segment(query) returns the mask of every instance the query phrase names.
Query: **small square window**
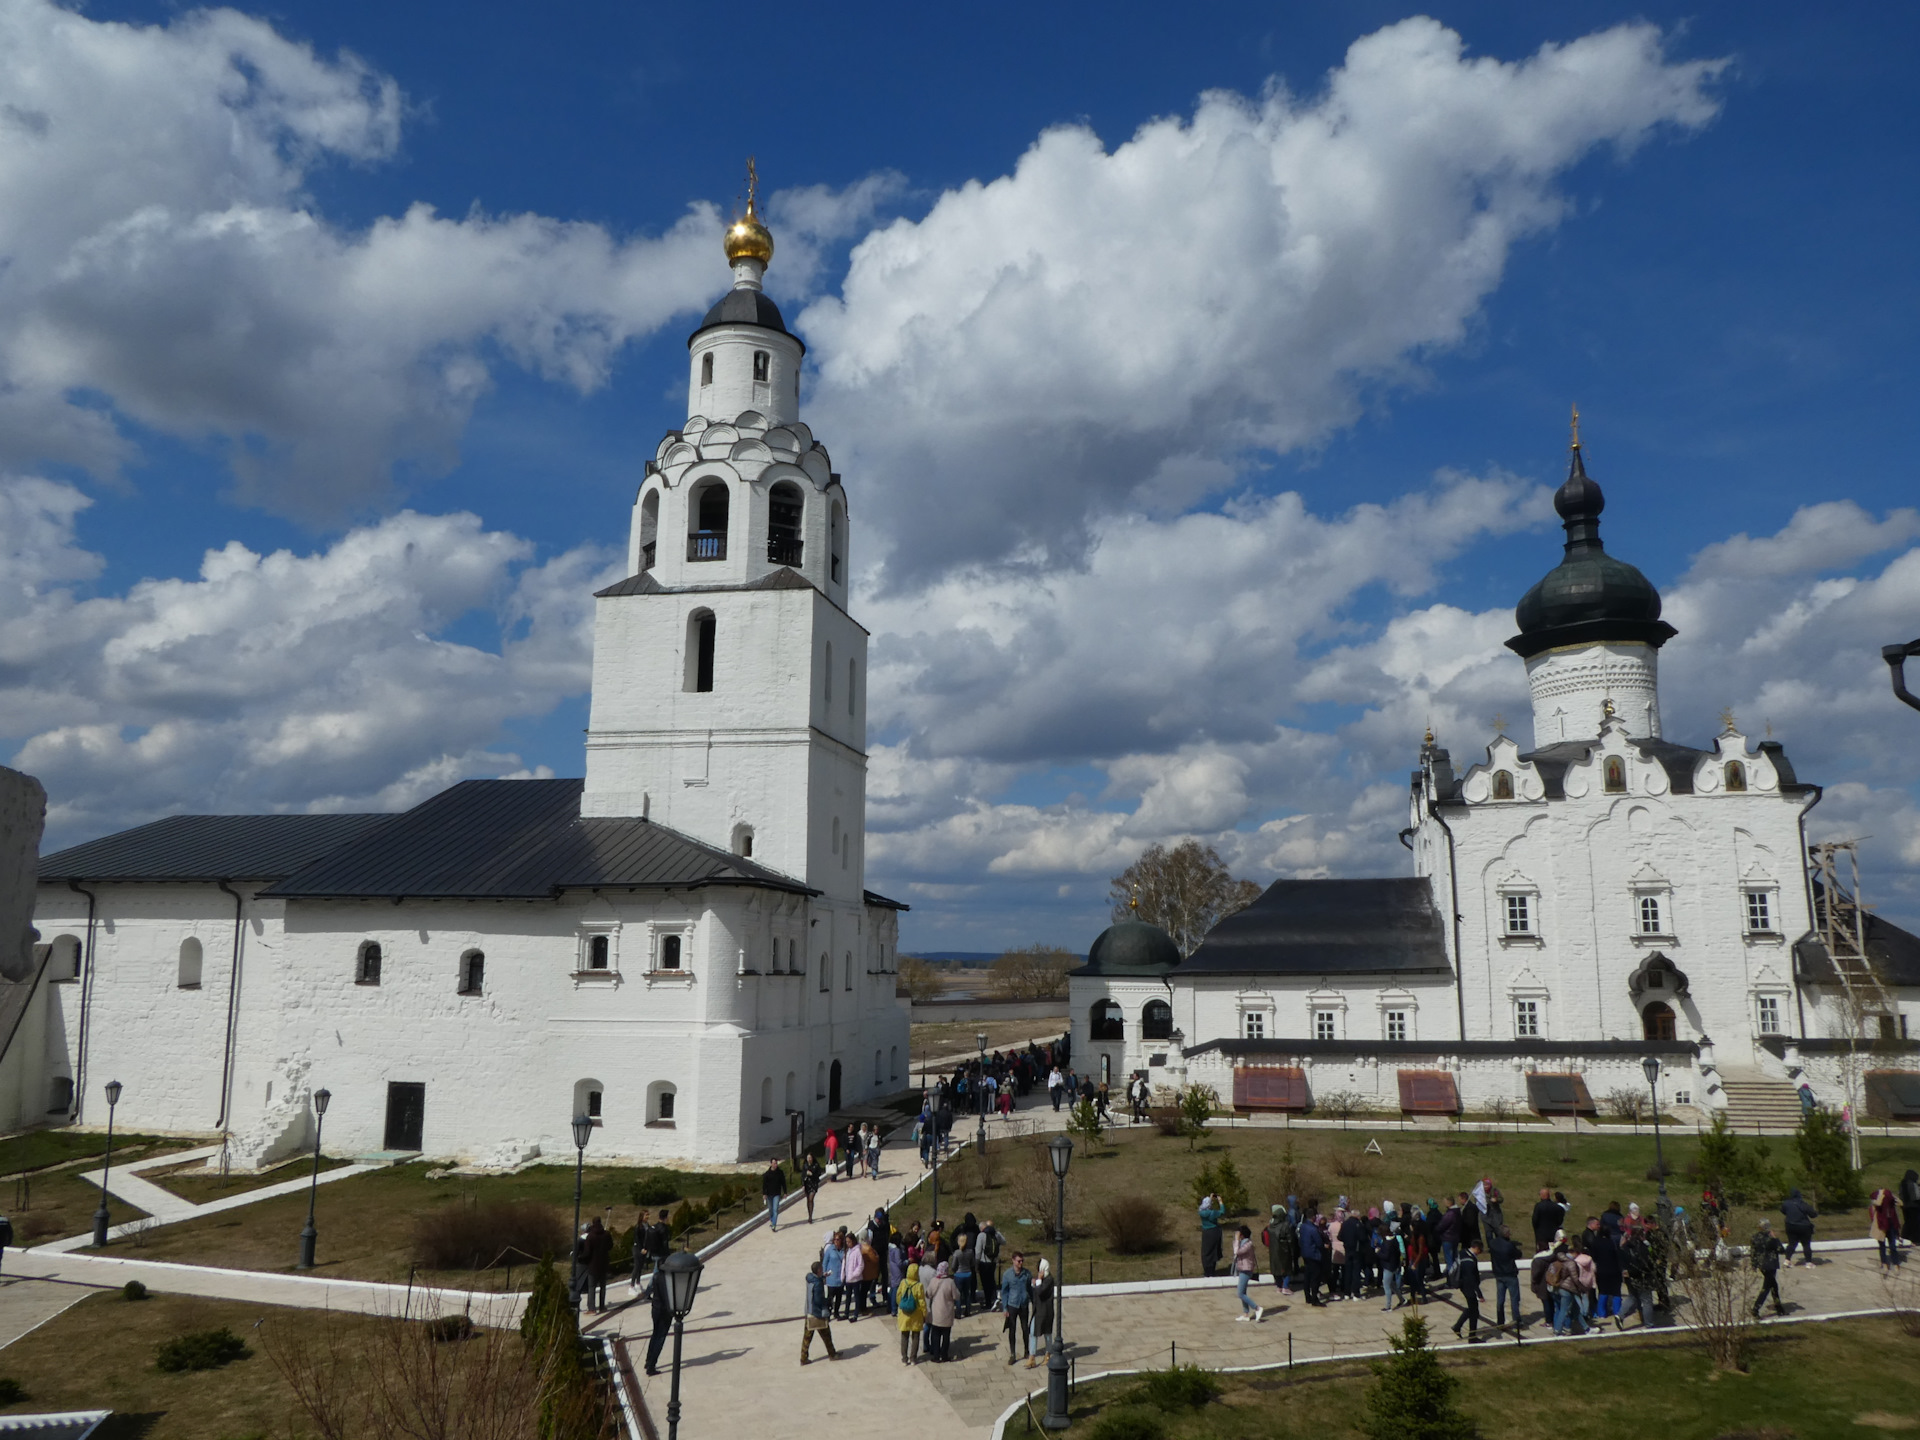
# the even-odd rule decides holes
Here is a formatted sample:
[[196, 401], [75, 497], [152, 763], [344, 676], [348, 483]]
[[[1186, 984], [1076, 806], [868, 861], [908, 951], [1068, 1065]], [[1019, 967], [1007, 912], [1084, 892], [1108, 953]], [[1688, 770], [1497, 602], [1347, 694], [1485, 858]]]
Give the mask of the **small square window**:
[[1317, 1010], [1313, 1013], [1314, 1035], [1317, 1040], [1330, 1041], [1337, 1039], [1337, 1029], [1336, 1012], [1329, 1010]]
[[1659, 935], [1664, 933], [1661, 898], [1656, 895], [1641, 895], [1638, 900], [1638, 913], [1639, 933], [1647, 935]]
[[1515, 1033], [1517, 1038], [1538, 1038], [1540, 1034], [1539, 1002], [1531, 999], [1515, 1001]]
[[1506, 933], [1513, 935], [1530, 935], [1534, 932], [1532, 898], [1530, 894], [1509, 894], [1505, 897], [1505, 911]]
[[1385, 1016], [1385, 1038], [1389, 1041], [1404, 1041], [1408, 1039], [1408, 1013], [1403, 1010], [1389, 1010]]
[[1266, 1034], [1265, 1013], [1260, 1011], [1248, 1011], [1243, 1016], [1243, 1030], [1244, 1038], [1252, 1040], [1264, 1039]]

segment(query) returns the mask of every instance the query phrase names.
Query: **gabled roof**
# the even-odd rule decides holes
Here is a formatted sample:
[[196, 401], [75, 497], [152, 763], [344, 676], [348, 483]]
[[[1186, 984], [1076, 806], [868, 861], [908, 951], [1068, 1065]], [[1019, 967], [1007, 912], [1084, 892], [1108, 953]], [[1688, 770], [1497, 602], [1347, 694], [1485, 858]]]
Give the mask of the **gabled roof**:
[[1278, 880], [1249, 907], [1218, 923], [1179, 968], [1177, 974], [1261, 974], [1294, 975], [1450, 972], [1441, 915], [1434, 903], [1428, 880], [1419, 878]]
[[547, 898], [572, 887], [695, 888], [711, 885], [743, 885], [811, 895], [820, 892], [745, 858], [721, 851], [646, 819], [581, 817], [582, 779], [549, 780], [470, 780], [456, 785], [390, 821], [362, 841], [344, 846], [262, 893], [280, 898]]
[[87, 881], [149, 881], [279, 880], [395, 819], [387, 814], [274, 814], [270, 815], [175, 815], [57, 852], [40, 860], [39, 877], [42, 882]]
[[700, 593], [712, 591], [780, 590], [817, 588], [799, 572], [789, 567], [782, 566], [755, 580], [736, 584], [709, 584], [694, 586], [669, 587], [661, 583], [650, 569], [595, 592], [595, 598], [612, 598], [642, 594]]

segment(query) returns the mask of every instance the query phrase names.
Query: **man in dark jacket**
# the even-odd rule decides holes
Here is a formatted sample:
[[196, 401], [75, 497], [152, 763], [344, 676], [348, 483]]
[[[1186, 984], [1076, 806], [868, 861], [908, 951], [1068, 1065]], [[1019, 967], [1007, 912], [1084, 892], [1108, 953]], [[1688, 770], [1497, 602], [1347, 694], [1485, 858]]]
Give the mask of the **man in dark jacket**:
[[1304, 1215], [1296, 1233], [1305, 1274], [1305, 1299], [1308, 1306], [1321, 1307], [1326, 1303], [1319, 1293], [1324, 1279], [1325, 1240], [1319, 1226]]
[[1642, 1329], [1652, 1324], [1655, 1295], [1658, 1283], [1657, 1262], [1647, 1236], [1646, 1227], [1635, 1225], [1629, 1229], [1620, 1247], [1624, 1276], [1623, 1280], [1630, 1302], [1616, 1318], [1616, 1329], [1624, 1329], [1624, 1320], [1637, 1309], [1642, 1319]]
[[1365, 1223], [1357, 1211], [1350, 1211], [1341, 1223], [1338, 1234], [1343, 1254], [1341, 1293], [1349, 1300], [1360, 1299], [1363, 1291], [1362, 1264], [1367, 1242]]
[[1751, 1242], [1750, 1253], [1753, 1266], [1762, 1277], [1762, 1287], [1752, 1307], [1753, 1316], [1757, 1319], [1769, 1294], [1773, 1297], [1775, 1315], [1785, 1314], [1778, 1285], [1778, 1273], [1782, 1248], [1781, 1243], [1772, 1233], [1769, 1220], [1763, 1218]]
[[651, 1329], [645, 1357], [645, 1372], [649, 1377], [658, 1375], [658, 1360], [671, 1330], [672, 1313], [663, 1276], [656, 1270], [650, 1285]]
[[779, 1159], [775, 1158], [770, 1163], [762, 1178], [762, 1190], [769, 1216], [769, 1229], [777, 1233], [781, 1202], [788, 1188], [784, 1169]]
[[584, 1254], [586, 1268], [588, 1308], [597, 1313], [607, 1310], [607, 1284], [613, 1239], [598, 1215], [590, 1220], [585, 1237]]
[[1794, 1188], [1781, 1206], [1784, 1218], [1786, 1239], [1785, 1250], [1786, 1263], [1790, 1266], [1796, 1263], [1793, 1258], [1796, 1243], [1803, 1249], [1806, 1264], [1812, 1263], [1811, 1242], [1818, 1213], [1803, 1197], [1800, 1189]]
[[1551, 1249], [1554, 1233], [1560, 1228], [1563, 1212], [1551, 1197], [1550, 1188], [1541, 1188], [1539, 1198], [1532, 1211], [1531, 1221], [1536, 1251]]
[[1468, 1327], [1468, 1343], [1478, 1343], [1480, 1338], [1478, 1334], [1480, 1289], [1480, 1272], [1477, 1246], [1470, 1246], [1461, 1251], [1455, 1265], [1453, 1279], [1464, 1308], [1463, 1312], [1452, 1328], [1457, 1337], [1464, 1326]]
[[1435, 1231], [1435, 1237], [1440, 1243], [1443, 1283], [1451, 1283], [1461, 1247], [1462, 1214], [1458, 1203], [1451, 1203], [1441, 1216]]
[[1511, 1301], [1515, 1329], [1521, 1328], [1522, 1318], [1518, 1270], [1521, 1253], [1518, 1245], [1514, 1243], [1506, 1226], [1493, 1233], [1488, 1245], [1488, 1256], [1496, 1290], [1496, 1325], [1504, 1325], [1506, 1305]]

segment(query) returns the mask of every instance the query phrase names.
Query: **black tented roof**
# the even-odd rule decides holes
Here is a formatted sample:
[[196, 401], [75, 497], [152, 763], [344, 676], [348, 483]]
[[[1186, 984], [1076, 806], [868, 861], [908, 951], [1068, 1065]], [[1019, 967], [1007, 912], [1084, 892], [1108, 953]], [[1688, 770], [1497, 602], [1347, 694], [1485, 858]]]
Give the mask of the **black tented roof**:
[[1441, 914], [1434, 903], [1428, 881], [1418, 878], [1278, 880], [1251, 905], [1217, 924], [1180, 968], [1181, 974], [1301, 974], [1450, 972]]
[[367, 836], [364, 842], [347, 845], [263, 892], [265, 896], [288, 898], [545, 898], [572, 887], [694, 888], [709, 885], [748, 885], [811, 895], [819, 892], [743, 857], [724, 852], [645, 819], [581, 817], [582, 779], [471, 780], [455, 785]]
[[386, 814], [271, 814], [267, 815], [176, 815], [43, 856], [38, 869], [41, 881], [150, 881], [278, 880], [397, 818]]

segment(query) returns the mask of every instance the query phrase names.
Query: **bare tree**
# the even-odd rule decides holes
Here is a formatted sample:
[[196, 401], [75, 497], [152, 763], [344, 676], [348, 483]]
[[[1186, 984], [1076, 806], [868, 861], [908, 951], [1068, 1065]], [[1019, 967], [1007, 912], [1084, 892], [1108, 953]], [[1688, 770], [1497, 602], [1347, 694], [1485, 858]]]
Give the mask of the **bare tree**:
[[1082, 962], [1079, 957], [1054, 945], [1036, 944], [1009, 950], [992, 962], [988, 972], [988, 985], [993, 994], [1000, 998], [1025, 1000], [1064, 999], [1068, 993], [1068, 973]]
[[897, 963], [896, 982], [897, 992], [907, 996], [917, 1004], [937, 999], [947, 988], [947, 979], [934, 964], [917, 957], [900, 956]]
[[1759, 1278], [1746, 1257], [1735, 1257], [1711, 1235], [1706, 1249], [1697, 1249], [1684, 1230], [1677, 1230], [1671, 1247], [1673, 1280], [1687, 1302], [1675, 1315], [1707, 1352], [1716, 1370], [1743, 1370], [1759, 1322], [1752, 1309], [1759, 1287]]
[[1110, 883], [1111, 915], [1116, 921], [1132, 916], [1167, 931], [1184, 957], [1191, 954], [1217, 922], [1249, 906], [1262, 892], [1262, 887], [1251, 881], [1234, 879], [1215, 849], [1189, 839], [1170, 850], [1156, 842]]

